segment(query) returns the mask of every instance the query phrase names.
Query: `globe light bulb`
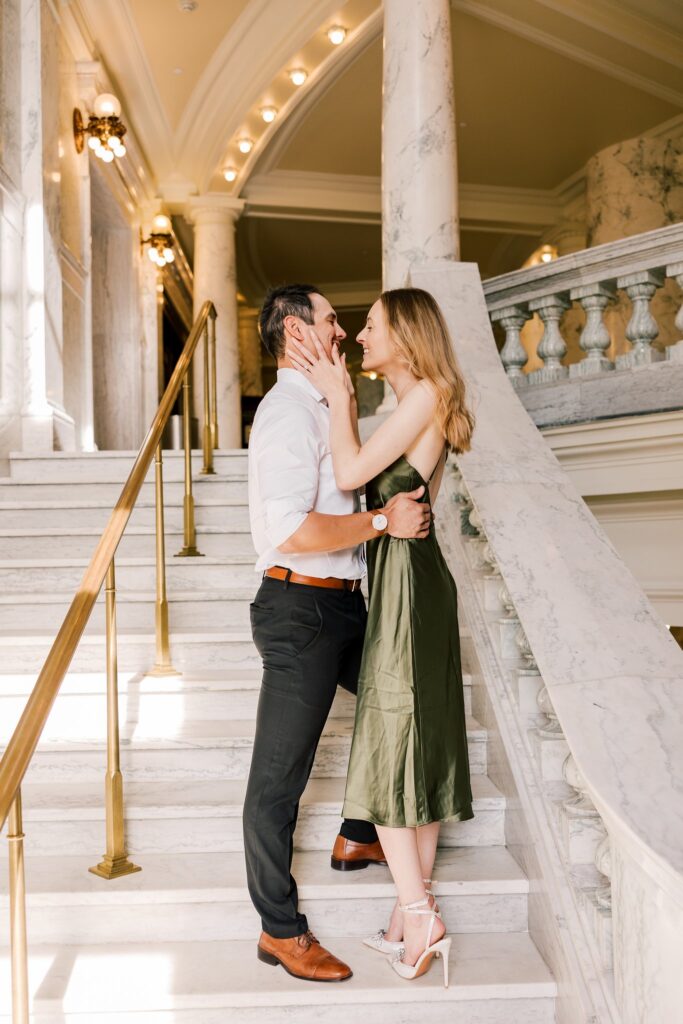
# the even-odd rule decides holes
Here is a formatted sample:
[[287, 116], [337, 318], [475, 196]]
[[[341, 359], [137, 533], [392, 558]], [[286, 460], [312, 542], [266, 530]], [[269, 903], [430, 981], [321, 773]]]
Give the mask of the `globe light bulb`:
[[153, 232], [156, 234], [170, 234], [172, 230], [171, 222], [168, 216], [162, 213], [155, 215], [152, 222], [153, 228]]
[[277, 109], [273, 106], [268, 105], [263, 107], [260, 112], [263, 120], [266, 123], [272, 123], [277, 115]]
[[98, 155], [101, 155], [101, 159], [108, 164], [114, 160], [114, 154], [111, 150], [105, 149], [103, 146], [101, 153], [98, 153]]
[[234, 182], [237, 177], [237, 169], [231, 166], [224, 168], [223, 173], [224, 178], [228, 182]]
[[253, 147], [253, 140], [246, 137], [242, 137], [238, 142], [238, 147], [241, 153], [246, 154], [250, 152]]
[[117, 147], [116, 151], [116, 156], [120, 158], [124, 156], [125, 155], [127, 150], [126, 149], [125, 145], [121, 144]]
[[333, 45], [339, 45], [345, 41], [347, 31], [344, 27], [337, 25], [330, 27], [327, 33], [328, 38]]
[[90, 136], [88, 140], [88, 145], [90, 149], [97, 150], [101, 146], [100, 139], [96, 136]]
[[151, 261], [156, 264], [157, 263], [158, 255], [157, 251], [152, 245], [148, 250], [148, 256]]
[[541, 259], [543, 263], [548, 263], [552, 261], [553, 257], [551, 252], [543, 252], [541, 255]]
[[175, 258], [174, 254], [171, 248], [166, 247], [163, 251], [163, 256], [166, 262], [173, 262]]
[[121, 105], [117, 97], [112, 94], [104, 93], [97, 96], [93, 105], [94, 115], [99, 118], [106, 117], [118, 117], [121, 112]]
[[290, 79], [294, 85], [298, 87], [304, 84], [308, 76], [308, 74], [306, 70], [302, 68], [295, 68], [290, 71], [289, 74]]

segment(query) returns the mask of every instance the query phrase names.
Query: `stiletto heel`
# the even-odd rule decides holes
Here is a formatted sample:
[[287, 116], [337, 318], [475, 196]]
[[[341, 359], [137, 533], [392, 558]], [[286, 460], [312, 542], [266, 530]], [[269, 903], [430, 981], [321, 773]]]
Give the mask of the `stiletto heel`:
[[414, 965], [408, 965], [403, 962], [405, 948], [401, 949], [391, 961], [391, 966], [397, 974], [407, 980], [411, 980], [426, 973], [437, 954], [441, 954], [444, 966], [444, 987], [448, 987], [449, 981], [449, 957], [452, 941], [450, 937], [443, 937], [432, 945], [431, 939], [435, 918], [442, 918], [436, 907], [428, 908], [430, 896], [426, 895], [424, 899], [404, 906], [399, 905], [400, 912], [421, 915], [429, 915], [431, 919], [428, 931], [425, 949], [420, 955]]

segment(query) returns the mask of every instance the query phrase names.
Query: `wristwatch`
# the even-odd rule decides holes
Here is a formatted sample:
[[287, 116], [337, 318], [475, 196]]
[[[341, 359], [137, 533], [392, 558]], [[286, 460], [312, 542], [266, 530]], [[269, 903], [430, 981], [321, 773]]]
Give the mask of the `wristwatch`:
[[382, 532], [386, 530], [388, 526], [388, 520], [385, 514], [380, 512], [372, 516], [372, 525], [375, 530], [379, 532]]

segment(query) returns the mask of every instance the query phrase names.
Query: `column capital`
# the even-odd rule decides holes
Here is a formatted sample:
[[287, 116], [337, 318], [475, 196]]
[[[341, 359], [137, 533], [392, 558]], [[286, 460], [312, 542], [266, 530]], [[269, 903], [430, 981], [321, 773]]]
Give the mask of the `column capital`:
[[187, 201], [184, 212], [187, 219], [191, 221], [195, 226], [202, 224], [234, 224], [239, 218], [245, 206], [245, 200], [218, 193], [208, 193], [203, 195], [191, 198]]

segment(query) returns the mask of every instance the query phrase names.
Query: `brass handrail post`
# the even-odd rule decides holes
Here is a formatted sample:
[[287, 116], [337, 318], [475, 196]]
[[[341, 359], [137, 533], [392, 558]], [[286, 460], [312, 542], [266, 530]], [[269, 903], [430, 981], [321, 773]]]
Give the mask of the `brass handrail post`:
[[10, 809], [8, 819], [9, 863], [10, 931], [12, 992], [12, 1024], [29, 1024], [28, 967], [25, 887], [21, 790], [18, 790]]
[[204, 329], [203, 350], [204, 384], [203, 405], [204, 414], [203, 435], [203, 447], [204, 463], [201, 471], [202, 475], [214, 475], [215, 471], [213, 465], [213, 436], [211, 417], [211, 398], [209, 336], [208, 322]]
[[150, 670], [149, 675], [156, 676], [181, 675], [171, 664], [169, 636], [168, 606], [166, 584], [164, 512], [162, 446], [160, 441], [155, 452], [155, 524], [156, 546], [156, 581], [155, 626], [156, 658], [154, 667]]
[[120, 766], [119, 739], [117, 657], [116, 600], [114, 559], [112, 558], [107, 571], [105, 587], [106, 603], [106, 662], [107, 684], [107, 767], [105, 785], [106, 829], [106, 851], [102, 860], [98, 865], [89, 868], [90, 872], [106, 879], [113, 879], [142, 869], [128, 860], [124, 837], [123, 782]]
[[191, 456], [190, 383], [189, 368], [183, 381], [183, 424], [184, 446], [184, 494], [183, 505], [184, 539], [183, 548], [177, 553], [176, 557], [200, 556], [201, 554], [196, 547], [196, 538], [194, 508], [194, 501], [192, 491]]
[[211, 420], [212, 448], [217, 450], [218, 446], [217, 397], [216, 349], [216, 313], [215, 308], [212, 304], [208, 319], [209, 335], [210, 358], [211, 364], [210, 370], [211, 382]]

